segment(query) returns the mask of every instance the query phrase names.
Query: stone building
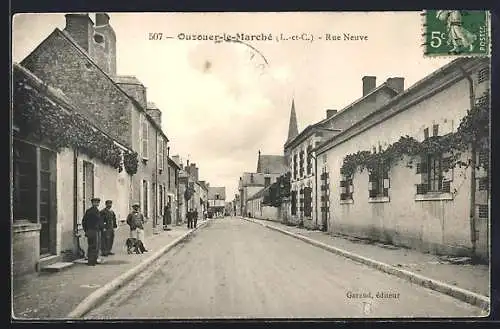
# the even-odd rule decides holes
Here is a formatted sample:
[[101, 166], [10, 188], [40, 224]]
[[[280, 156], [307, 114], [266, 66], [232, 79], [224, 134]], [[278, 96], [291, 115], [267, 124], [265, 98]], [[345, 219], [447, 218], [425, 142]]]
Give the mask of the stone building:
[[226, 188], [224, 187], [215, 187], [209, 186], [208, 191], [208, 212], [212, 214], [218, 213], [223, 214], [225, 210], [226, 202]]
[[[462, 162], [457, 166], [453, 166], [457, 152], [452, 149], [461, 139], [454, 140], [462, 120], [476, 103], [489, 105], [490, 65], [488, 58], [459, 58], [434, 72], [380, 106], [373, 106], [371, 113], [315, 148], [321, 174], [316, 176], [316, 184], [321, 187], [322, 198], [317, 207], [323, 209], [326, 203], [329, 231], [386, 242], [438, 254], [473, 255], [488, 260], [489, 254], [489, 207], [490, 203], [488, 170], [484, 169], [489, 161], [489, 152], [482, 148], [476, 149], [477, 157], [473, 157], [469, 147], [457, 158]], [[467, 164], [475, 162], [479, 165], [471, 167]]]
[[[76, 200], [71, 199], [73, 187], [68, 183], [68, 177], [64, 181], [59, 202], [66, 204], [65, 198], [71, 198], [67, 202], [71, 204], [75, 203], [75, 211], [68, 210], [63, 220], [71, 222], [52, 224], [60, 228], [59, 232], [61, 244], [59, 249], [54, 249], [50, 253], [76, 252], [76, 236], [81, 235], [81, 220], [85, 209], [89, 207], [89, 198], [96, 196], [102, 199], [113, 199], [119, 221], [124, 221], [133, 202], [139, 202], [142, 210], [148, 219], [146, 234], [151, 234], [161, 220], [159, 210], [163, 201], [159, 196], [163, 186], [168, 185], [167, 166], [168, 139], [161, 127], [161, 111], [153, 106], [148, 106], [145, 86], [133, 76], [116, 76], [116, 36], [106, 13], [97, 13], [95, 25], [87, 13], [66, 14], [66, 27], [62, 30], [57, 28], [32, 51], [19, 65], [59, 93], [64, 94], [78, 113], [82, 116], [96, 129], [107, 135], [125, 150], [130, 150], [130, 156], [124, 159], [125, 167], [137, 161], [137, 168], [131, 174], [119, 177], [106, 174], [105, 166], [100, 165], [92, 153], [87, 159], [77, 157], [78, 183], [75, 187], [78, 191]], [[72, 157], [71, 153], [65, 154], [66, 160], [57, 162], [57, 171], [64, 172], [73, 170], [67, 164]], [[52, 213], [53, 220], [58, 221]], [[58, 239], [54, 236], [50, 239]]]

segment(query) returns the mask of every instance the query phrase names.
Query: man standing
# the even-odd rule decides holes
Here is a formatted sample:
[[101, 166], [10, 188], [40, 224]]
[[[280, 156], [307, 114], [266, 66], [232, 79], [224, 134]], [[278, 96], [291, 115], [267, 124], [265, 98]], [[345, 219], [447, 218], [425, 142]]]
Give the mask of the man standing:
[[192, 209], [189, 209], [186, 216], [187, 218], [187, 226], [190, 230], [192, 228], [193, 224], [193, 218], [192, 213], [193, 215]]
[[198, 213], [197, 209], [195, 207], [193, 214], [193, 218], [194, 228], [196, 228], [197, 227]]
[[98, 208], [100, 203], [100, 198], [92, 198], [91, 200], [92, 206], [88, 209], [86, 211], [82, 220], [82, 226], [88, 241], [88, 249], [87, 253], [89, 266], [94, 266], [97, 264], [99, 249], [99, 240], [100, 232], [103, 226], [103, 222]]
[[104, 256], [112, 255], [115, 254], [111, 251], [113, 245], [115, 232], [114, 231], [117, 227], [116, 215], [112, 209], [111, 211], [112, 204], [112, 200], [105, 200], [105, 208], [101, 210], [100, 214], [103, 221], [104, 228], [103, 229], [101, 248], [102, 254]]
[[167, 230], [168, 228], [168, 223], [171, 222], [171, 207], [169, 202], [164, 208], [163, 219], [163, 226], [164, 230]]
[[[130, 237], [140, 240], [145, 247], [144, 234], [144, 227], [145, 219], [143, 214], [139, 210], [140, 206], [137, 202], [132, 206], [133, 208], [132, 212], [128, 216], [126, 221], [130, 228]], [[148, 252], [147, 248], [143, 251]]]

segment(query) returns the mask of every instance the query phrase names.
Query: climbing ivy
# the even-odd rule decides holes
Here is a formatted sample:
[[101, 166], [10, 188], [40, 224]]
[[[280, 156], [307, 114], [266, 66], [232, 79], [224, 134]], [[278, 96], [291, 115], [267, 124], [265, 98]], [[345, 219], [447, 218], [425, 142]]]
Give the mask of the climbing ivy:
[[[59, 151], [63, 148], [71, 147], [79, 150], [92, 158], [96, 158], [121, 172], [123, 168], [122, 157], [122, 150], [114, 143], [113, 139], [105, 135], [96, 129], [78, 113], [64, 111], [28, 85], [23, 81], [18, 81], [15, 86], [14, 115], [14, 122], [18, 125], [23, 136], [30, 139], [47, 145]], [[134, 155], [127, 154], [124, 161], [128, 173], [133, 175], [137, 170], [137, 164], [134, 170]]]
[[123, 162], [125, 169], [128, 174], [133, 175], [137, 173], [139, 160], [138, 159], [138, 153], [136, 152], [124, 152], [123, 157]]
[[[490, 106], [488, 102], [484, 101], [476, 104], [472, 109], [468, 110], [466, 116], [462, 119], [456, 132], [441, 136], [436, 136], [430, 137], [421, 142], [407, 135], [400, 137], [400, 139], [383, 150], [373, 152], [369, 151], [360, 151], [345, 156], [340, 170], [341, 174], [347, 177], [351, 177], [357, 170], [362, 171], [365, 169], [371, 170], [375, 169], [378, 164], [382, 162], [387, 165], [396, 163], [401, 160], [406, 156], [413, 157], [425, 154], [447, 154], [448, 161], [445, 162], [445, 171], [457, 166], [468, 166], [471, 161], [465, 162], [461, 161], [463, 154], [471, 145], [483, 151], [489, 151]], [[480, 165], [488, 170], [488, 163], [483, 161]], [[482, 98], [489, 101], [488, 94]], [[407, 164], [411, 167], [412, 161]]]

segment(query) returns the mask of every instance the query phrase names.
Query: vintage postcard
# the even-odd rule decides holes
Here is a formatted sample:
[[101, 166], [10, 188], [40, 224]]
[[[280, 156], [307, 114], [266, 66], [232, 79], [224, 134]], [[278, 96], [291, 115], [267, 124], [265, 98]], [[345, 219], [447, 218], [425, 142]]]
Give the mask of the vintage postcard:
[[490, 112], [491, 32], [489, 11], [430, 10], [409, 12], [137, 13], [99, 12], [15, 14], [12, 20], [12, 283], [12, 317], [17, 320], [50, 319], [183, 319], [341, 319], [476, 318], [490, 315]]

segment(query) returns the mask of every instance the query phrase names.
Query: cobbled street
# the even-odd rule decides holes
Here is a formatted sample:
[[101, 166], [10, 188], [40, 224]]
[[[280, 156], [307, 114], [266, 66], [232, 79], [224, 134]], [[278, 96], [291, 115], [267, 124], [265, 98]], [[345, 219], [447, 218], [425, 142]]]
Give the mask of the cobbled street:
[[[228, 217], [215, 220], [192, 237], [163, 256], [129, 284], [118, 291], [100, 306], [84, 317], [89, 319], [136, 318], [167, 318], [171, 319], [216, 318], [287, 318], [414, 317], [452, 317], [481, 316], [480, 309], [437, 292], [421, 287], [326, 251], [296, 239], [235, 217]], [[356, 294], [369, 294], [363, 298], [356, 298]], [[391, 294], [378, 299], [381, 292]]]

